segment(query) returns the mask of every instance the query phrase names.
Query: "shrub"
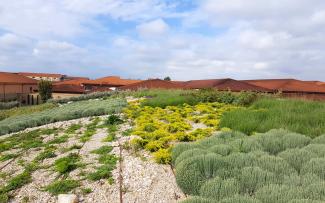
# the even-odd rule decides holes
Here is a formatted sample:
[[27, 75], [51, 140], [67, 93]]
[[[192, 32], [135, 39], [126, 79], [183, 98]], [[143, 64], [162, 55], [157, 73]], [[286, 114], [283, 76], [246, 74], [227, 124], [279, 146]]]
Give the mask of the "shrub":
[[304, 149], [300, 149], [296, 148], [294, 149], [288, 149], [285, 151], [281, 152], [278, 156], [284, 159], [288, 163], [299, 173], [303, 165], [305, 165], [310, 159], [314, 157], [314, 154]]
[[218, 201], [211, 199], [204, 198], [200, 197], [192, 197], [190, 198], [189, 198], [181, 202], [182, 203], [218, 203]]
[[[251, 137], [238, 133], [230, 132], [218, 133], [208, 138], [192, 143], [176, 145], [172, 151], [172, 162], [176, 167], [176, 182], [184, 193], [191, 195], [198, 195], [207, 201], [232, 202], [288, 202], [292, 200], [305, 200], [303, 199], [322, 200], [325, 198], [325, 194], [323, 185], [325, 178], [324, 168], [325, 160], [322, 155], [322, 144], [308, 144], [313, 142], [310, 138], [297, 134], [282, 130], [273, 130], [264, 134], [257, 134]], [[270, 142], [273, 147], [277, 143], [281, 145], [275, 151], [265, 145]], [[275, 139], [280, 140], [287, 143], [276, 142], [272, 141], [267, 135]], [[297, 139], [292, 142], [288, 142], [295, 138]]]
[[239, 186], [237, 180], [233, 179], [229, 179], [223, 180], [219, 177], [215, 177], [214, 179], [208, 181], [201, 186], [200, 191], [200, 196], [207, 198], [210, 198], [215, 200], [219, 200], [233, 196], [239, 192]]
[[154, 160], [158, 163], [162, 164], [166, 164], [170, 163], [171, 159], [171, 155], [169, 150], [167, 149], [159, 149], [157, 152], [153, 153]]
[[45, 102], [49, 99], [53, 98], [52, 97], [52, 82], [44, 80], [41, 80], [38, 84], [38, 91], [42, 101]]
[[210, 154], [198, 156], [185, 160], [176, 166], [176, 181], [180, 187], [185, 193], [195, 195], [199, 194], [200, 186], [206, 181], [217, 176], [217, 171], [224, 168], [228, 168], [228, 164], [223, 159], [220, 155]]
[[309, 173], [313, 173], [317, 175], [324, 180], [325, 180], [325, 158], [313, 158], [303, 166], [302, 171], [303, 174]]
[[274, 174], [262, 169], [258, 167], [246, 167], [241, 170], [241, 172], [237, 178], [240, 186], [240, 190], [242, 194], [254, 195], [257, 189], [269, 184], [274, 183], [276, 179]]
[[87, 94], [79, 96], [66, 98], [58, 99], [52, 99], [48, 100], [48, 102], [53, 103], [58, 103], [62, 104], [70, 102], [82, 101], [87, 100], [94, 99], [105, 98], [109, 97], [114, 93], [110, 92], [95, 92], [93, 93]]
[[302, 194], [302, 192], [297, 188], [290, 187], [285, 185], [278, 185], [270, 184], [272, 185], [263, 186], [265, 187], [259, 189], [256, 193], [256, 198], [263, 202], [264, 203], [275, 203], [273, 202], [282, 203], [286, 203], [290, 200], [298, 198], [301, 198]]
[[10, 102], [0, 102], [0, 110], [9, 109], [16, 107], [18, 107], [20, 103], [17, 101], [14, 101]]
[[248, 196], [236, 195], [233, 197], [227, 198], [219, 202], [222, 203], [262, 203], [262, 202], [254, 198]]
[[106, 100], [82, 101], [64, 105], [63, 106], [34, 113], [12, 117], [0, 121], [0, 135], [20, 131], [30, 127], [34, 127], [51, 123], [59, 121], [69, 120], [84, 117], [97, 116], [105, 114], [119, 113], [126, 104], [126, 101], [123, 99], [109, 99]]

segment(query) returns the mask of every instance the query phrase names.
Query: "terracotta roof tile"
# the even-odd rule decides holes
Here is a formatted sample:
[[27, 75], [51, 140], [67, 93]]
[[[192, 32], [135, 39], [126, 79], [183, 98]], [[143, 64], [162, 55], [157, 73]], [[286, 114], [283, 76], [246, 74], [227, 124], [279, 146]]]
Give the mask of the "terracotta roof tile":
[[0, 72], [0, 83], [5, 84], [35, 84], [35, 86], [38, 82], [38, 81], [24, 76], [12, 73], [4, 72]]
[[37, 77], [51, 77], [60, 78], [64, 76], [65, 75], [59, 74], [43, 73], [39, 73], [23, 72], [18, 72], [19, 75]]
[[325, 93], [325, 86], [321, 85], [318, 84], [313, 81], [304, 81], [292, 79], [267, 79], [265, 80], [246, 80], [248, 83], [267, 88], [279, 91], [286, 92], [299, 92], [318, 93]]
[[121, 77], [115, 76], [109, 76], [107, 77], [101, 78], [94, 80], [90, 80], [83, 83], [83, 84], [94, 85], [99, 85], [116, 86], [122, 86], [131, 84], [136, 83], [141, 81], [142, 80], [137, 80], [123, 79], [119, 78]]
[[182, 89], [184, 86], [181, 84], [174, 83], [174, 82], [157, 79], [149, 79], [151, 80], [147, 80], [120, 87], [119, 89], [124, 90], [130, 90], [147, 89]]
[[273, 91], [267, 88], [258, 86], [241, 81], [236, 80], [228, 78], [226, 79], [219, 79], [199, 80], [194, 80], [188, 81], [183, 83], [185, 88], [192, 89], [213, 88], [224, 91], [226, 90], [237, 91], [250, 91], [267, 92], [271, 92]]

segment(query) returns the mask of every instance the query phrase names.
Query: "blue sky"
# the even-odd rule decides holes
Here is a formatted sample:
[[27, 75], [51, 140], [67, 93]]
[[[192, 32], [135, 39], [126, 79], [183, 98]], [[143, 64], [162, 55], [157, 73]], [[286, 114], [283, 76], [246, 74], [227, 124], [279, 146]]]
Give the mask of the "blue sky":
[[275, 0], [271, 1], [257, 0], [139, 0], [32, 0], [21, 1], [0, 0], [0, 71], [27, 71], [60, 73], [94, 78], [111, 75], [119, 75], [126, 78], [138, 78], [142, 79], [169, 76], [178, 80], [217, 78], [251, 79], [256, 78], [295, 78], [309, 80], [325, 80], [325, 2], [321, 0]]

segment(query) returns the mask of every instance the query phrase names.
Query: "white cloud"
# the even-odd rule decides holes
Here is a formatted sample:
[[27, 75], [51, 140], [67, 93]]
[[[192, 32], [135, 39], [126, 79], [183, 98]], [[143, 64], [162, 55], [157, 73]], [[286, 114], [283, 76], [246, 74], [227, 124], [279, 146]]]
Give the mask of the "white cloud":
[[162, 19], [158, 19], [152, 21], [143, 23], [137, 26], [137, 29], [140, 35], [144, 37], [150, 37], [148, 38], [154, 37], [152, 38], [160, 37], [166, 33], [168, 31], [169, 27], [167, 23], [163, 20]]

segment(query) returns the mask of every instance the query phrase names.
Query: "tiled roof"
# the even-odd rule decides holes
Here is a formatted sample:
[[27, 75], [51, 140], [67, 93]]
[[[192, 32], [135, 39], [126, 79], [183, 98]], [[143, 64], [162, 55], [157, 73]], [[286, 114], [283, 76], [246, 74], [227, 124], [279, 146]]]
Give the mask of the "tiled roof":
[[38, 81], [24, 76], [12, 73], [2, 72], [0, 72], [0, 84], [33, 84], [37, 85]]
[[319, 93], [325, 93], [325, 86], [323, 85], [319, 85], [319, 83], [315, 83], [314, 81], [304, 81], [292, 79], [266, 79], [264, 80], [246, 80], [245, 82], [259, 86], [279, 91], [286, 92], [298, 92]]
[[22, 72], [18, 72], [19, 75], [27, 76], [36, 77], [49, 77], [60, 78], [64, 76], [65, 75], [60, 74], [56, 74], [44, 73], [38, 73]]
[[250, 91], [267, 92], [271, 92], [273, 91], [269, 89], [264, 87], [258, 86], [241, 81], [236, 80], [227, 78], [229, 79], [219, 79], [199, 80], [193, 80], [185, 82], [183, 84], [185, 89], [196, 89], [209, 88], [213, 88], [224, 91], [224, 90], [239, 91]]
[[120, 87], [119, 89], [124, 90], [129, 90], [148, 89], [160, 89], [158, 88], [165, 89], [182, 89], [184, 85], [175, 83], [174, 82], [157, 79], [149, 79], [151, 80], [147, 80], [132, 84]]
[[59, 85], [53, 85], [52, 92], [57, 93], [76, 93], [81, 94], [85, 93], [85, 91], [84, 87], [83, 87], [79, 85], [68, 85], [63, 84]]
[[81, 78], [83, 79], [79, 79], [67, 80], [58, 82], [54, 82], [53, 85], [80, 85], [80, 86], [85, 82], [91, 81], [88, 79]]
[[94, 80], [90, 80], [83, 83], [83, 84], [92, 85], [99, 85], [116, 86], [122, 86], [131, 84], [136, 83], [141, 81], [142, 80], [137, 80], [123, 79], [119, 78], [121, 77], [115, 76], [109, 76], [107, 77], [101, 78]]

